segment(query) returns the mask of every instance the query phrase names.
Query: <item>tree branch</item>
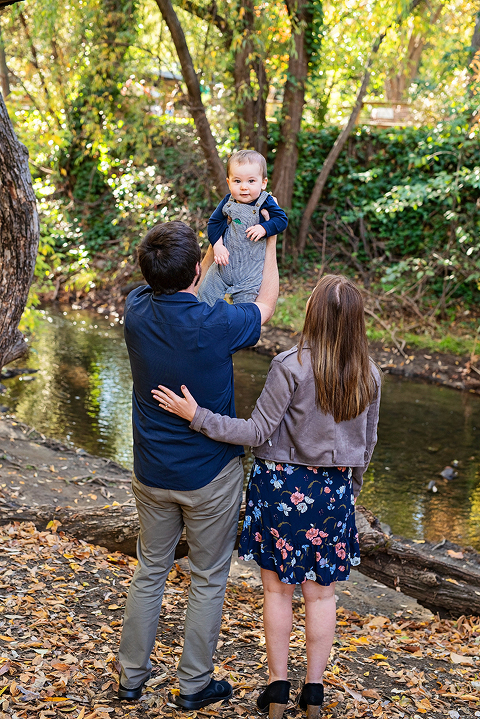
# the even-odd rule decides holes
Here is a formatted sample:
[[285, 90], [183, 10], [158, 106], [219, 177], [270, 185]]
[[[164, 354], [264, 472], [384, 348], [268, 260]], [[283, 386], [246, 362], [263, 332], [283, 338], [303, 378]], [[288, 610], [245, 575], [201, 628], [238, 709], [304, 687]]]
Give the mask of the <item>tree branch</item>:
[[213, 2], [207, 7], [202, 6], [192, 0], [178, 0], [177, 5], [182, 8], [182, 9], [199, 18], [213, 23], [221, 33], [229, 48], [233, 40], [233, 32], [226, 19], [217, 12], [217, 7], [215, 2]]
[[214, 189], [219, 195], [224, 194], [228, 191], [223, 164], [220, 159], [201, 97], [199, 81], [194, 68], [193, 61], [188, 48], [183, 30], [170, 0], [155, 0], [170, 31], [182, 69], [183, 78], [187, 87], [190, 110], [193, 117]]
[[362, 81], [352, 112], [346, 125], [337, 138], [324, 163], [316, 181], [302, 218], [298, 239], [298, 251], [300, 255], [304, 252], [311, 218], [319, 201], [328, 178], [356, 122], [363, 104], [363, 100], [369, 85], [372, 63], [388, 31], [394, 24], [398, 25], [416, 9], [424, 0], [412, 0], [407, 12], [398, 16], [396, 20], [378, 36], [374, 43], [367, 63]]

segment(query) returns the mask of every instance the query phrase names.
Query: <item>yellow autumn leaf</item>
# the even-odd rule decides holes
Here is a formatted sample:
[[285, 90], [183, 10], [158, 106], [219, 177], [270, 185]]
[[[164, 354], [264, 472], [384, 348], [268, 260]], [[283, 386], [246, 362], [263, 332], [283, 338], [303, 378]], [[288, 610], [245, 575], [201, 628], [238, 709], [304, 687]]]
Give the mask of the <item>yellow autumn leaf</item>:
[[0, 635], [0, 639], [4, 640], [5, 641], [10, 642], [15, 641], [15, 639], [6, 635]]
[[57, 520], [51, 520], [47, 525], [46, 529], [52, 529], [54, 533], [56, 532], [59, 526], [61, 526], [61, 522]]
[[61, 702], [70, 701], [68, 698], [64, 697], [45, 697], [47, 698], [42, 698], [42, 701], [49, 702]]
[[361, 636], [363, 637], [354, 637], [350, 640], [354, 644], [362, 645], [366, 645], [370, 644], [370, 642], [367, 637]]
[[377, 653], [377, 654], [372, 655], [370, 658], [372, 659], [376, 659], [387, 660], [388, 662], [388, 657], [385, 656], [385, 655]]
[[427, 697], [425, 697], [418, 701], [415, 701], [416, 709], [422, 713], [425, 713], [430, 710], [434, 708]]

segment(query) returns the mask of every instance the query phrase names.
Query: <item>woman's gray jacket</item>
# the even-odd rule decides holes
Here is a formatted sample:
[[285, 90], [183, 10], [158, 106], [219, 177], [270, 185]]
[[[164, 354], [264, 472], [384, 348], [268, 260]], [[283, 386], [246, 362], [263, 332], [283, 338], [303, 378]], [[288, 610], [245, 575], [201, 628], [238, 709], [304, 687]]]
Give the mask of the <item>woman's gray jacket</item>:
[[249, 419], [245, 420], [212, 413], [209, 409], [198, 407], [190, 425], [191, 429], [199, 431], [214, 440], [251, 446], [256, 457], [281, 463], [287, 462], [314, 467], [348, 466], [353, 468], [353, 494], [358, 497], [363, 481], [363, 475], [369, 464], [377, 439], [377, 427], [379, 412], [381, 380], [380, 373], [375, 364], [371, 361], [372, 373], [377, 384], [376, 398], [363, 413], [354, 419], [336, 423], [332, 415], [323, 413], [316, 405], [316, 393], [310, 352], [306, 347], [302, 351], [302, 364], [298, 360], [298, 348], [294, 347], [272, 359], [264, 388]]

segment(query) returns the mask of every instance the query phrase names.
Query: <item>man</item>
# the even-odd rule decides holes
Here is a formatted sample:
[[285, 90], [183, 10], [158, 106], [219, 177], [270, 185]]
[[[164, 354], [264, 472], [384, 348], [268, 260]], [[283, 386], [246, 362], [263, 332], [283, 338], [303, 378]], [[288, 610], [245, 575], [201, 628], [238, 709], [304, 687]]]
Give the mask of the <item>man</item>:
[[201, 404], [215, 412], [235, 416], [232, 355], [238, 350], [257, 344], [261, 325], [273, 315], [278, 294], [278, 275], [275, 237], [268, 239], [262, 284], [256, 302], [232, 305], [220, 300], [212, 307], [197, 300], [196, 294], [203, 270], [214, 260], [210, 249], [201, 268], [199, 244], [194, 233], [185, 223], [171, 222], [154, 226], [139, 245], [138, 256], [140, 267], [148, 284], [130, 293], [125, 306], [125, 338], [130, 358], [133, 380], [134, 490], [140, 525], [137, 552], [138, 564], [129, 590], [119, 655], [122, 668], [118, 693], [120, 699], [138, 699], [151, 671], [150, 655], [154, 645], [166, 579], [174, 560], [175, 548], [185, 525], [191, 572], [191, 581], [185, 624], [184, 648], [177, 670], [181, 694], [172, 699], [184, 709], [197, 709], [232, 696], [230, 683], [211, 679], [230, 560], [236, 537], [243, 482], [242, 447], [216, 442], [189, 429], [187, 422], [159, 408], [151, 393], [160, 383], [179, 393], [181, 384], [186, 384]]

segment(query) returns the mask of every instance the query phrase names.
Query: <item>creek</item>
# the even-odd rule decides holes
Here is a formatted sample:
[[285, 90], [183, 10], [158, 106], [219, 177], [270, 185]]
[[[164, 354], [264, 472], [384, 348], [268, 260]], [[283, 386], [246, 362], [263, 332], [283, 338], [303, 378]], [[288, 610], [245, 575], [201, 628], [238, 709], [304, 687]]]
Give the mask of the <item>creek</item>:
[[[362, 491], [360, 502], [369, 508], [396, 533], [417, 540], [439, 541], [444, 537], [465, 546], [470, 545], [480, 550], [480, 397], [432, 385], [417, 383], [387, 376], [383, 387], [378, 442]], [[29, 356], [10, 366], [28, 367], [39, 372], [5, 380], [7, 390], [0, 400], [19, 420], [32, 426], [42, 433], [118, 462], [127, 467], [132, 466], [131, 409], [131, 376], [121, 320], [89, 312], [48, 308], [34, 313]], [[263, 386], [270, 360], [252, 351], [241, 351], [234, 356], [236, 406], [238, 417], [248, 417]], [[459, 475], [449, 482], [439, 475], [447, 465], [455, 467]], [[438, 492], [427, 489], [433, 479]], [[251, 456], [247, 454], [246, 465], [251, 465]]]

